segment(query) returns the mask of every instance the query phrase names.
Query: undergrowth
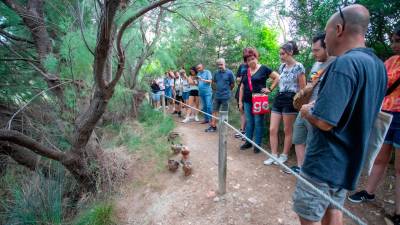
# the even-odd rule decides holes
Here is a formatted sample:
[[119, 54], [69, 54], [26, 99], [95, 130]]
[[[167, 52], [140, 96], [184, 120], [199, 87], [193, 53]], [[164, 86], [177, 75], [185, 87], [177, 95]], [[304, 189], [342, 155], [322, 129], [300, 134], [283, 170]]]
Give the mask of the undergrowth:
[[114, 204], [107, 202], [102, 202], [93, 205], [78, 216], [73, 225], [116, 225], [118, 224], [115, 216], [115, 208]]
[[175, 128], [175, 124], [171, 116], [164, 116], [162, 112], [155, 110], [145, 101], [140, 107], [139, 111], [138, 122], [128, 122], [126, 121], [118, 124], [114, 124], [106, 126], [110, 137], [102, 143], [104, 147], [110, 149], [123, 146], [130, 152], [134, 152], [141, 151], [146, 160], [156, 159], [158, 168], [161, 168], [170, 150], [170, 143], [168, 143], [167, 138], [168, 134]]
[[4, 197], [0, 202], [2, 210], [1, 220], [0, 223], [12, 225], [22, 224], [26, 225], [49, 224], [62, 224], [64, 215], [63, 206], [63, 195], [64, 189], [67, 185], [65, 181], [65, 175], [63, 170], [56, 171], [56, 173], [45, 176], [38, 172], [32, 172], [24, 169], [18, 170], [8, 170], [6, 174], [0, 180], [2, 190], [6, 192]]

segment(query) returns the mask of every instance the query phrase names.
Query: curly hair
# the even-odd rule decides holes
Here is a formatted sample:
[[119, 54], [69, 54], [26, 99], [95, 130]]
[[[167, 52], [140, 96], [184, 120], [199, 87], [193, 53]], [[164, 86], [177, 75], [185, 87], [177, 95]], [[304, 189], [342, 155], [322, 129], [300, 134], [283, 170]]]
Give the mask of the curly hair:
[[245, 62], [246, 62], [249, 57], [254, 57], [258, 59], [259, 58], [259, 54], [258, 51], [254, 48], [245, 48], [243, 51], [243, 58]]

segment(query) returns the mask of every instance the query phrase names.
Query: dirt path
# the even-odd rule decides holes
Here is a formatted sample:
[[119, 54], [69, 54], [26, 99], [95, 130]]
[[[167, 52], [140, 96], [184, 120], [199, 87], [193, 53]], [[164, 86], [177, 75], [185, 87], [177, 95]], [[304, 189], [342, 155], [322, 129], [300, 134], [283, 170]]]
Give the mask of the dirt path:
[[[242, 151], [237, 150], [242, 141], [233, 138], [233, 133], [229, 133], [228, 146], [227, 194], [223, 196], [212, 195], [217, 189], [217, 165], [218, 133], [204, 133], [206, 126], [195, 123], [182, 124], [177, 122], [176, 131], [182, 133], [182, 143], [188, 146], [191, 151], [191, 160], [193, 164], [193, 175], [184, 178], [181, 168], [174, 174], [166, 170], [159, 173], [150, 173], [143, 167], [137, 168], [135, 173], [131, 178], [133, 182], [122, 188], [121, 196], [117, 201], [117, 207], [122, 224], [141, 225], [147, 224], [196, 225], [245, 224], [267, 225], [286, 224], [284, 225], [299, 224], [297, 217], [291, 209], [292, 205], [291, 198], [295, 183], [295, 178], [282, 172], [277, 166], [265, 166], [261, 163], [265, 158], [265, 154], [254, 154], [252, 150]], [[363, 207], [351, 205], [350, 209], [372, 224], [384, 224], [381, 211], [373, 210], [373, 206]], [[353, 224], [347, 218], [345, 224]]]

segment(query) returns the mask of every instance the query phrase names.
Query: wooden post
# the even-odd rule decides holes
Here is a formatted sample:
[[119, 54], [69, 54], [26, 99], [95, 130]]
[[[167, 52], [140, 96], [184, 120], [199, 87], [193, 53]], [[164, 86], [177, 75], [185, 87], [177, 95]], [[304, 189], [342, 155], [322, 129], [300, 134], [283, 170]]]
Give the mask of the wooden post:
[[164, 117], [166, 116], [166, 107], [165, 98], [165, 94], [166, 93], [162, 92], [161, 97], [162, 108]]
[[219, 111], [219, 124], [218, 128], [219, 132], [219, 143], [218, 164], [218, 170], [219, 190], [219, 194], [223, 195], [224, 194], [226, 193], [226, 184], [227, 162], [227, 128], [225, 124], [224, 125], [224, 121], [228, 121], [228, 111]]

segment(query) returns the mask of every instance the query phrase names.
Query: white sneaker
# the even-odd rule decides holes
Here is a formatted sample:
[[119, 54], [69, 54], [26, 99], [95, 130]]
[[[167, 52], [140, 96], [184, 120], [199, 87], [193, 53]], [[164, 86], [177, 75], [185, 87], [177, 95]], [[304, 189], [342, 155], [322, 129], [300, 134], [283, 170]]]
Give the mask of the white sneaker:
[[[281, 154], [278, 159], [278, 160], [280, 163], [284, 163], [288, 160], [288, 156], [284, 154]], [[278, 165], [278, 162], [275, 161], [274, 164], [277, 165]]]
[[[265, 166], [266, 165], [272, 165], [270, 164], [275, 163], [275, 160], [273, 158], [269, 158], [263, 162]], [[274, 157], [278, 158], [278, 156], [273, 154]]]
[[186, 117], [185, 119], [180, 122], [185, 123], [186, 123], [190, 121], [190, 117]]
[[198, 122], [200, 121], [197, 115], [196, 115], [194, 119], [197, 123]]

